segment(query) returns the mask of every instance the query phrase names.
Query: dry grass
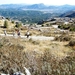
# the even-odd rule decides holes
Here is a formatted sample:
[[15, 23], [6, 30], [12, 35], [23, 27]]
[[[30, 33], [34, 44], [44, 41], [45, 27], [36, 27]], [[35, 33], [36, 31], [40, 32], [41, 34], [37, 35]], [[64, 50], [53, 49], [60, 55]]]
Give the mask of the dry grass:
[[[10, 41], [10, 43], [12, 43], [16, 45], [19, 44], [25, 47], [25, 51], [29, 51], [38, 50], [40, 53], [41, 51], [44, 52], [46, 50], [50, 50], [52, 54], [53, 53], [55, 56], [59, 56], [60, 57], [61, 55], [61, 57], [68, 53], [70, 50], [69, 48], [65, 46], [68, 42], [63, 42], [65, 43], [61, 42], [59, 42], [53, 41], [55, 42], [44, 40], [45, 41], [40, 40], [42, 41], [38, 40], [39, 41], [34, 41], [31, 39], [32, 40], [18, 38], [10, 37], [11, 38], [8, 37], [4, 37]], [[62, 55], [62, 54], [63, 54], [64, 55]]]
[[21, 38], [18, 39], [14, 40], [16, 41], [12, 40], [13, 44], [15, 41], [15, 44], [19, 43], [24, 46], [25, 46], [25, 49], [23, 51], [27, 52], [28, 51], [36, 51], [43, 54], [46, 50], [49, 50], [52, 54], [53, 55], [57, 58], [61, 59], [67, 56], [69, 54], [67, 53], [71, 51], [72, 50], [64, 45], [67, 45], [68, 42], [63, 42], [65, 43], [61, 42], [57, 42], [47, 41], [48, 40], [44, 41], [38, 41], [40, 40], [36, 41], [30, 40], [19, 39]]
[[[31, 38], [30, 40], [26, 39], [16, 38], [12, 37], [8, 38], [10, 37], [0, 37], [0, 57], [1, 55], [0, 60], [0, 72], [7, 73], [8, 71], [11, 75], [12, 71], [14, 71], [12, 72], [19, 71], [24, 72], [23, 66], [25, 66], [29, 68], [30, 66], [30, 70], [32, 74], [33, 75], [45, 75], [46, 71], [48, 75], [52, 75], [51, 74], [55, 75], [54, 72], [53, 68], [54, 69], [57, 70], [56, 66], [57, 67], [58, 67], [59, 72], [62, 68], [59, 68], [59, 67], [58, 63], [62, 61], [63, 59], [65, 62], [66, 57], [70, 55], [69, 54], [72, 52], [71, 48], [69, 48], [66, 46], [64, 45], [67, 45], [68, 42], [64, 42], [63, 44], [63, 42], [49, 41], [45, 40], [47, 41], [33, 41]], [[49, 69], [48, 66], [51, 66]], [[62, 65], [64, 66], [63, 62]], [[34, 72], [32, 71], [33, 69], [34, 71]], [[46, 70], [47, 68], [47, 72]], [[61, 67], [61, 64], [60, 65]], [[56, 67], [53, 67], [54, 66]], [[67, 72], [68, 74], [68, 71]]]
[[[75, 73], [75, 50], [72, 50], [72, 48], [68, 46], [67, 46], [69, 42], [69, 41], [60, 42], [58, 41], [40, 40], [35, 41], [31, 39], [25, 39], [10, 37], [1, 37], [0, 35], [0, 72], [6, 73], [10, 73], [12, 75], [11, 73], [13, 72], [20, 71], [24, 73], [24, 71], [23, 67], [26, 66], [28, 68], [30, 68], [30, 71], [32, 75], [74, 75]], [[34, 30], [30, 30], [30, 33], [33, 35], [37, 35], [44, 34], [45, 36], [45, 33], [41, 33], [40, 31]], [[28, 28], [24, 28], [22, 29], [21, 30], [21, 34], [24, 35], [26, 33], [27, 29]], [[46, 36], [50, 36], [50, 34], [50, 32], [52, 36], [56, 34], [53, 33], [53, 35], [50, 30], [51, 29], [48, 29], [49, 33], [49, 35]], [[11, 34], [11, 33], [13, 29], [9, 29], [9, 31], [7, 28], [7, 32]], [[1, 27], [0, 33], [3, 33], [3, 29]], [[46, 28], [45, 32], [47, 30]], [[48, 33], [47, 31], [46, 34]], [[53, 30], [54, 32], [54, 29]]]

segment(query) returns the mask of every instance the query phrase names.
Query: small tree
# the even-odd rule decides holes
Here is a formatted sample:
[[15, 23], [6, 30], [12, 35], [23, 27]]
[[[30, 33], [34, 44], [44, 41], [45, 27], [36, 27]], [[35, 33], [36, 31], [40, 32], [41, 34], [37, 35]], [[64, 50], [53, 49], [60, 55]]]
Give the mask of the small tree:
[[4, 28], [8, 28], [8, 21], [6, 19], [4, 22]]

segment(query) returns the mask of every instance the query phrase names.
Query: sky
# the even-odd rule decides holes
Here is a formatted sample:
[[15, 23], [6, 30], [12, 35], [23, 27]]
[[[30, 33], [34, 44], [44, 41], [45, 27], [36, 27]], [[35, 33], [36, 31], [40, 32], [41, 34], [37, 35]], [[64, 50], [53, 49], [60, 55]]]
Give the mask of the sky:
[[75, 0], [0, 0], [0, 4], [23, 4], [21, 3], [26, 4], [33, 4], [44, 3], [46, 5], [62, 5], [66, 4], [75, 5]]

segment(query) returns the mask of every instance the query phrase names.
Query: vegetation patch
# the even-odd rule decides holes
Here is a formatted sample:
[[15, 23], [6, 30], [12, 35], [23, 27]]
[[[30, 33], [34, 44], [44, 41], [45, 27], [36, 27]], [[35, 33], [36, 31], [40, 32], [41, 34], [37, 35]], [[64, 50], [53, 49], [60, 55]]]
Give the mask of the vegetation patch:
[[75, 46], [75, 40], [71, 40], [69, 43], [69, 46]]
[[67, 35], [63, 35], [59, 36], [60, 37], [56, 36], [55, 39], [57, 41], [70, 41], [71, 40], [71, 36]]
[[59, 25], [58, 28], [66, 30], [75, 31], [75, 25], [73, 24], [66, 24], [68, 25], [64, 24], [63, 25]]

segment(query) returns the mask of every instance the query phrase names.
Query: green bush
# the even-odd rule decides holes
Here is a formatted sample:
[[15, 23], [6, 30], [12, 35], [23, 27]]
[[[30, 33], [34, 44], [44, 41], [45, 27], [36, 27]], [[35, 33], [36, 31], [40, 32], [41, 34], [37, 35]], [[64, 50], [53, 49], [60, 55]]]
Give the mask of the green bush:
[[62, 29], [66, 29], [65, 30], [70, 28], [70, 25], [59, 25], [58, 28]]
[[66, 25], [62, 24], [64, 25], [59, 25], [58, 28], [67, 30], [74, 31], [75, 31], [75, 25], [71, 24]]
[[75, 31], [75, 26], [71, 26], [73, 27], [70, 27], [70, 31]]
[[4, 23], [4, 28], [8, 28], [8, 21], [6, 19]]

